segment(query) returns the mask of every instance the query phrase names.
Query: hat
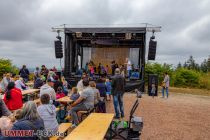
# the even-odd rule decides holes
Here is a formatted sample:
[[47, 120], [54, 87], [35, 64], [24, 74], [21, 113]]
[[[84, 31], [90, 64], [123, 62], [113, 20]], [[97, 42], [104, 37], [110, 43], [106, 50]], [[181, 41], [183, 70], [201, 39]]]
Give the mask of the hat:
[[51, 78], [49, 78], [48, 77], [47, 82], [55, 82], [55, 80]]

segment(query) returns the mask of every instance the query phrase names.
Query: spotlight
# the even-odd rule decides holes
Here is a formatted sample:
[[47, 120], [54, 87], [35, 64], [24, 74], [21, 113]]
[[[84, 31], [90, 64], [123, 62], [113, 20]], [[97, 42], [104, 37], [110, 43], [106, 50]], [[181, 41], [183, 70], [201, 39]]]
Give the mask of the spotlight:
[[82, 36], [82, 32], [76, 32], [76, 36], [77, 38], [81, 38]]

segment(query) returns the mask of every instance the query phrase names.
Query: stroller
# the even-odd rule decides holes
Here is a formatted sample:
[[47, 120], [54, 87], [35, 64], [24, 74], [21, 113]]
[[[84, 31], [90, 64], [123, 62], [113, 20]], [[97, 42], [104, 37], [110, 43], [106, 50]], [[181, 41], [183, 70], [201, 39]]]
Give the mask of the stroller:
[[111, 139], [115, 139], [132, 140], [140, 140], [141, 130], [142, 132], [143, 126], [143, 121], [141, 117], [137, 117], [133, 116], [139, 104], [139, 102], [137, 98], [130, 112], [130, 114], [129, 121], [123, 122], [124, 121], [119, 121], [117, 124], [116, 121], [113, 121], [111, 125], [111, 128], [108, 133], [109, 133], [110, 136], [107, 138]]

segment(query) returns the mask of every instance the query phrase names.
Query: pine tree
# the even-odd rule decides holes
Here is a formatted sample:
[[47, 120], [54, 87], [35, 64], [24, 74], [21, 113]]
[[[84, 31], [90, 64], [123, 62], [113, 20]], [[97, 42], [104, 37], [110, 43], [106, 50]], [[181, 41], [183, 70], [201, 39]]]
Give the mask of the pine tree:
[[206, 73], [208, 70], [208, 63], [206, 59], [205, 58], [203, 62], [202, 62], [200, 67], [201, 71]]
[[178, 69], [182, 68], [182, 65], [180, 61], [177, 66], [177, 70]]

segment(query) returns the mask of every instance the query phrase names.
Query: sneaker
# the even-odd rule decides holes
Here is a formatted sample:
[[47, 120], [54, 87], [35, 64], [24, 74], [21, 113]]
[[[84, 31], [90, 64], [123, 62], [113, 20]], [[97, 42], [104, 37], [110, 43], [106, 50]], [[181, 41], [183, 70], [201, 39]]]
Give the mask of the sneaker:
[[166, 100], [168, 97], [165, 97]]

